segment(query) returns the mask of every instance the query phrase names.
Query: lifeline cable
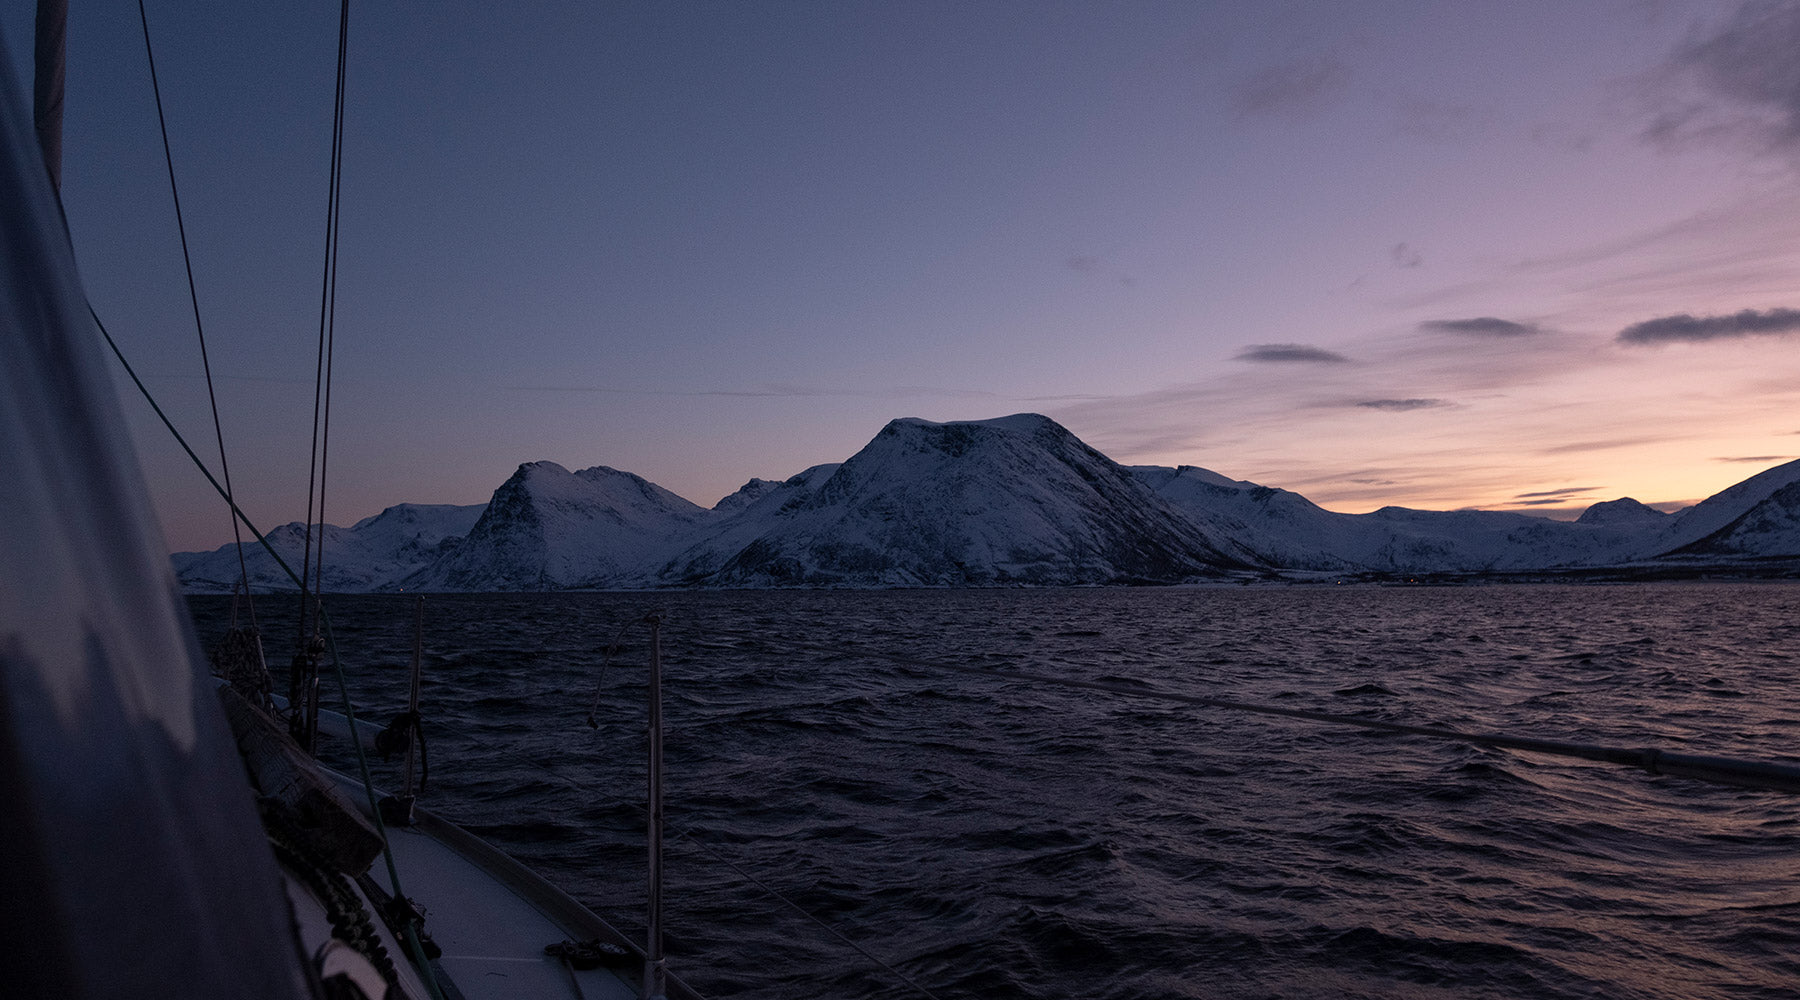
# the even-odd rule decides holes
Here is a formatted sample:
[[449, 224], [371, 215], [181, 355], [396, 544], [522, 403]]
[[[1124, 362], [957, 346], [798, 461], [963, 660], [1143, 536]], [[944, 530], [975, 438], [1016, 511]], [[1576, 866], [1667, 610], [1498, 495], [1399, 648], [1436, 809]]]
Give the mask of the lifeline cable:
[[[930, 1000], [941, 1000], [936, 994], [799, 904], [777, 889], [771, 886], [697, 837], [691, 828], [675, 824], [674, 831], [677, 837], [688, 841], [718, 862], [726, 866], [767, 895], [791, 909], [863, 957]], [[535, 768], [555, 778], [579, 792], [591, 793], [593, 789], [544, 762], [518, 751], [501, 750], [511, 758]], [[633, 803], [620, 803], [633, 811], [647, 815], [648, 810]]]
[[586, 720], [590, 728], [598, 728], [597, 714], [600, 706], [605, 676], [613, 658], [620, 650], [623, 637], [630, 626], [640, 622], [632, 620], [621, 626], [606, 649], [596, 681], [595, 692]]

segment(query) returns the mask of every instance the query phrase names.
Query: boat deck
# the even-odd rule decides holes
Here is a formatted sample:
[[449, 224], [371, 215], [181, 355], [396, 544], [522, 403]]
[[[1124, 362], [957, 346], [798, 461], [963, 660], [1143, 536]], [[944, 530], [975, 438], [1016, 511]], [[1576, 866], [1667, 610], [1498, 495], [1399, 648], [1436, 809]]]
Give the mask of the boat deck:
[[[434, 963], [454, 987], [445, 990], [446, 1000], [500, 1000], [504, 998], [599, 1000], [634, 1000], [640, 996], [644, 964], [643, 949], [577, 901], [510, 856], [458, 826], [422, 808], [415, 808], [415, 825], [385, 827], [405, 894], [425, 914], [424, 928], [443, 953]], [[546, 954], [545, 947], [566, 941], [603, 943], [628, 953], [609, 967], [578, 969], [562, 958]], [[328, 771], [346, 797], [365, 816], [369, 808], [360, 783], [338, 772]], [[664, 995], [672, 1000], [701, 1000], [698, 994], [671, 975]], [[368, 872], [382, 892], [394, 894], [386, 863], [377, 859]]]
[[[425, 928], [443, 952], [437, 962], [467, 1000], [528, 997], [535, 998], [573, 997], [588, 1000], [636, 1000], [642, 959], [619, 973], [609, 969], [575, 970], [561, 959], [545, 954], [545, 947], [571, 938], [582, 930], [569, 930], [508, 884], [438, 838], [428, 822], [412, 828], [388, 828], [388, 838], [407, 895], [418, 902], [426, 917]], [[392, 892], [385, 864], [377, 863], [371, 872], [385, 891]]]

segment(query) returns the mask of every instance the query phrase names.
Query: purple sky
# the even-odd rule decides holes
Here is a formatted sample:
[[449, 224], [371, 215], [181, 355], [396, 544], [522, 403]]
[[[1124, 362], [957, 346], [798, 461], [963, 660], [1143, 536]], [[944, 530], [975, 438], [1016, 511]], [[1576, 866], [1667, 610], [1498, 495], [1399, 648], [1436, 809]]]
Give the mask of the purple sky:
[[[1332, 509], [1473, 506], [1558, 513], [1627, 494], [1649, 503], [1687, 503], [1800, 453], [1800, 12], [1795, 4], [1695, 2], [1243, 3], [426, 4], [353, 10], [329, 520], [346, 524], [398, 501], [480, 503], [524, 460], [626, 468], [708, 506], [752, 476], [779, 478], [852, 454], [890, 418], [963, 419], [1042, 411], [1123, 463], [1191, 464], [1299, 492]], [[305, 501], [336, 31], [336, 5], [150, 4], [151, 23], [234, 476], [247, 509], [264, 527], [299, 518]], [[216, 460], [134, 4], [111, 0], [72, 11], [64, 195], [83, 276], [97, 308], [183, 430]], [[224, 511], [138, 400], [126, 403], [172, 548], [211, 548], [230, 537]], [[31, 4], [0, 14], [15, 65], [27, 66]]]

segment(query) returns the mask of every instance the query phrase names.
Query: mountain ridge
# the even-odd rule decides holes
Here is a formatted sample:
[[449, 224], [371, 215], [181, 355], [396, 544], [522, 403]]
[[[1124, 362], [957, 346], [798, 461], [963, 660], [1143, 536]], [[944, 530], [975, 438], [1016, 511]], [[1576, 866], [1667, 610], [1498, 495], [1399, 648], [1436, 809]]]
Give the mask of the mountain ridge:
[[[601, 465], [572, 472], [551, 461], [522, 463], [484, 506], [399, 504], [347, 528], [325, 525], [326, 590], [513, 590], [808, 587], [1084, 586], [1352, 576], [1677, 572], [1710, 567], [1762, 572], [1786, 559], [1800, 566], [1800, 460], [1765, 470], [1682, 511], [1667, 515], [1627, 497], [1593, 504], [1576, 521], [1552, 521], [1514, 512], [1386, 507], [1363, 515], [1332, 512], [1291, 491], [1236, 479], [1196, 466], [1122, 466], [1046, 416], [1024, 413], [986, 420], [937, 422], [911, 417], [892, 420], [851, 458], [810, 468], [785, 480], [753, 479], [709, 510], [634, 474]], [[171, 556], [182, 586], [192, 592], [227, 592], [239, 576], [234, 548]], [[257, 589], [293, 589], [266, 553], [246, 553]], [[295, 523], [269, 533], [278, 550], [297, 554], [305, 527]]]

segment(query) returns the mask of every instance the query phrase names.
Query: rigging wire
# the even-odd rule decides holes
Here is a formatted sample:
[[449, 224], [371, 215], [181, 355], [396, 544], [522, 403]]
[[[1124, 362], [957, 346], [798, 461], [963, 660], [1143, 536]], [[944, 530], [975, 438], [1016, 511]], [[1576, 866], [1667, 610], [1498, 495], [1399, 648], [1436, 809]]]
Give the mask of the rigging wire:
[[[301, 588], [303, 623], [306, 615], [304, 575], [297, 575], [237, 504], [231, 487], [219, 413], [206, 349], [195, 283], [153, 55], [144, 0], [138, 0], [140, 16], [189, 287], [220, 455], [223, 484], [214, 476], [176, 428], [138, 376], [90, 303], [90, 314], [109, 347], [162, 422], [229, 507], [244, 588], [250, 591], [240, 524], [247, 527], [282, 571]], [[347, 45], [348, 0], [342, 0], [335, 104], [326, 292], [322, 312], [322, 367], [329, 367], [329, 329], [335, 306], [335, 278], [338, 194], [341, 174], [345, 65]], [[390, 882], [397, 896], [403, 896], [399, 875], [376, 804], [367, 761], [360, 740], [355, 739], [356, 723], [343, 666], [322, 601], [313, 603], [329, 649], [341, 699], [364, 784], [382, 841]], [[409, 920], [403, 931], [430, 994], [441, 1000], [442, 995], [425, 957], [414, 922]], [[324, 476], [321, 458], [319, 498], [321, 563], [323, 547]], [[329, 381], [326, 377], [326, 432], [328, 441]], [[309, 483], [308, 521], [313, 511]], [[254, 604], [250, 615], [255, 625]], [[318, 418], [315, 405], [315, 436]]]
[[[235, 502], [163, 410], [123, 353], [90, 302], [89, 310], [99, 332], [129, 377], [173, 438], [213, 488], [226, 501], [236, 521], [241, 521], [279, 568], [296, 586], [300, 586], [300, 578], [261, 531]], [[340, 696], [371, 810], [376, 814], [375, 824], [381, 836], [384, 856], [396, 898], [404, 895], [385, 827], [381, 822], [363, 744], [357, 733], [354, 709], [348, 697], [347, 682], [328, 615], [320, 602], [317, 609], [336, 675]], [[418, 937], [413, 922], [409, 920], [405, 930], [415, 963], [434, 998], [444, 1000]]]
[[[194, 274], [177, 184], [144, 0], [137, 0], [148, 65], [186, 275], [219, 455], [226, 499], [235, 508], [221, 420], [211, 371]], [[250, 590], [243, 540], [237, 519], [233, 517], [231, 521], [241, 575], [246, 591]], [[256, 627], [255, 605], [252, 597], [248, 604], [252, 627]]]
[[[314, 604], [322, 588], [325, 536], [325, 500], [329, 439], [330, 394], [335, 331], [335, 300], [341, 205], [341, 187], [348, 34], [349, 0], [341, 0], [335, 86], [332, 141], [330, 156], [326, 229], [311, 445], [300, 592], [299, 641], [304, 649], [309, 632], [317, 632], [317, 621], [308, 629], [308, 586], [309, 568], [314, 575]], [[313, 550], [313, 525], [318, 524], [317, 564], [312, 565]], [[315, 483], [317, 489], [315, 522]]]
[[[89, 302], [89, 311], [102, 337], [169, 432], [229, 506], [240, 569], [240, 580], [247, 595], [250, 591], [240, 523], [249, 530], [283, 572], [299, 586], [302, 597], [302, 641], [306, 611], [304, 571], [298, 577], [237, 504], [230, 483], [229, 468], [183, 218], [144, 0], [137, 2], [182, 251], [224, 481], [215, 478], [155, 400]], [[322, 584], [324, 469], [329, 437], [329, 367], [335, 304], [335, 286], [349, 0], [341, 1], [330, 189], [326, 281], [321, 321], [321, 367], [325, 372], [325, 446], [317, 450], [319, 475], [320, 558], [319, 579]], [[359, 738], [343, 665], [322, 602], [313, 601], [330, 655], [346, 720], [395, 896], [404, 899], [400, 878], [377, 803], [365, 753]], [[420, 941], [415, 920], [408, 917], [402, 931], [426, 987], [434, 1000], [443, 1000], [443, 995]], [[315, 444], [319, 437], [318, 391], [315, 395]], [[311, 484], [309, 480], [308, 522], [312, 514]], [[253, 628], [256, 622], [253, 598], [249, 609]]]

